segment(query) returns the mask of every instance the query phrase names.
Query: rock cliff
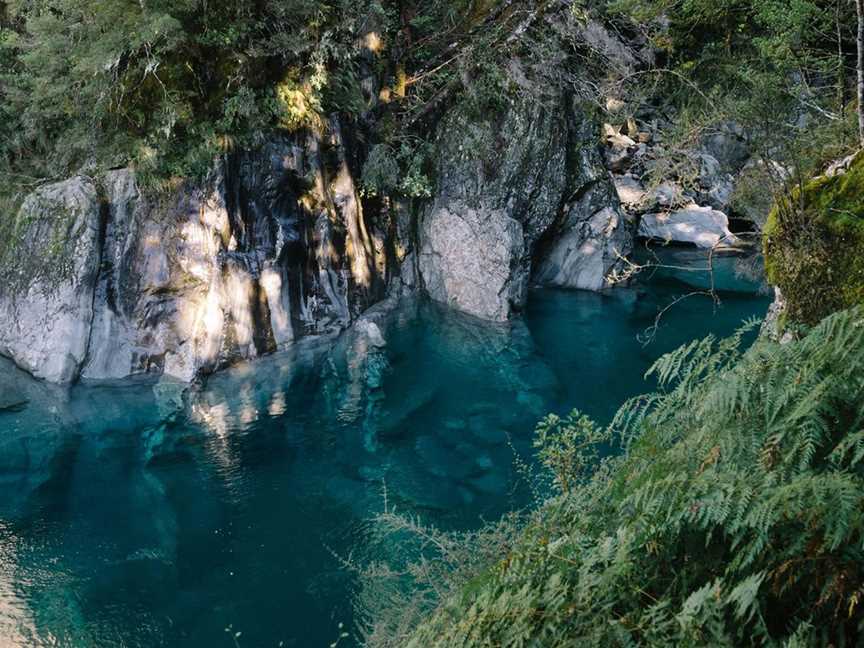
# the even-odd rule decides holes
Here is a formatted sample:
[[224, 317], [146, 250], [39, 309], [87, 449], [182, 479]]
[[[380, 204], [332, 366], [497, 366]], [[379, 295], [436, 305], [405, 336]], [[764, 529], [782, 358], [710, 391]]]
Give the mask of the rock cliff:
[[597, 145], [597, 123], [574, 97], [561, 93], [541, 98], [525, 96], [511, 100], [505, 109], [482, 120], [473, 120], [457, 107], [445, 122], [439, 142], [439, 181], [436, 195], [419, 219], [419, 270], [426, 290], [431, 298], [487, 320], [504, 320], [524, 306], [530, 280], [563, 287], [597, 290], [608, 287], [606, 276], [630, 253], [634, 227], [621, 213], [615, 191]]
[[4, 281], [0, 290], [0, 351], [35, 376], [59, 383], [82, 378], [107, 379], [154, 371], [189, 380], [235, 361], [274, 351], [301, 335], [339, 331], [364, 309], [384, 297], [389, 268], [384, 241], [388, 225], [366, 215], [352, 177], [350, 146], [343, 141], [340, 125], [334, 121], [326, 137], [273, 138], [255, 150], [224, 156], [206, 182], [199, 185], [184, 184], [168, 196], [150, 197], [141, 192], [131, 170], [112, 171], [97, 179], [79, 177], [41, 188], [25, 201], [17, 217], [20, 236], [2, 266]]
[[[492, 106], [478, 100], [476, 88], [485, 88], [484, 79], [463, 80], [464, 87], [442, 104], [428, 124], [436, 171], [429, 200], [364, 195], [358, 180], [375, 135], [375, 102], [358, 124], [331, 117], [314, 132], [262, 135], [257, 146], [220, 155], [206, 181], [181, 183], [158, 196], [142, 189], [130, 168], [43, 186], [26, 199], [16, 218], [13, 237], [0, 252], [0, 352], [37, 377], [55, 382], [118, 378], [141, 373], [164, 374], [188, 381], [233, 363], [279, 350], [303, 335], [334, 334], [353, 324], [369, 306], [406, 292], [423, 292], [433, 299], [486, 320], [504, 321], [523, 309], [531, 283], [600, 291], [610, 285], [608, 277], [631, 251], [639, 220], [623, 209], [601, 149], [601, 121], [591, 94], [583, 59], [573, 54], [573, 43], [629, 70], [637, 63], [629, 46], [597, 23], [581, 24], [567, 11], [531, 16], [554, 27], [540, 33], [540, 54], [514, 54], [489, 90]], [[563, 63], [553, 71], [545, 63], [553, 50]]]

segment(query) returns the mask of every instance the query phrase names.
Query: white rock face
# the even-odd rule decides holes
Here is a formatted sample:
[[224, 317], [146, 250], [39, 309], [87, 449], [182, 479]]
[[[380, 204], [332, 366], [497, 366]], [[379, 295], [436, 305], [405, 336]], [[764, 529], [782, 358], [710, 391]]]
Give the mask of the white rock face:
[[427, 291], [432, 299], [484, 319], [502, 321], [507, 319], [513, 307], [521, 305], [527, 284], [523, 277], [513, 274], [523, 255], [523, 235], [521, 223], [500, 212], [476, 210], [459, 203], [432, 210], [422, 223], [419, 263]]
[[579, 225], [570, 228], [554, 245], [544, 258], [536, 271], [535, 278], [538, 282], [555, 286], [591, 290], [599, 290], [609, 287], [608, 274], [630, 251], [631, 242], [625, 228], [621, 226], [622, 217], [616, 208], [606, 207], [595, 213]]
[[73, 380], [86, 360], [93, 312], [94, 284], [100, 261], [100, 204], [96, 189], [88, 179], [74, 178], [67, 181], [42, 187], [25, 200], [18, 217], [30, 225], [14, 252], [0, 288], [0, 352], [34, 376], [54, 382], [67, 382]]
[[639, 227], [639, 236], [674, 243], [687, 243], [708, 249], [721, 245], [732, 246], [740, 241], [729, 230], [728, 217], [722, 212], [706, 207], [692, 205], [667, 213], [655, 213], [642, 216]]
[[[34, 375], [53, 382], [114, 379], [146, 372], [190, 381], [232, 363], [278, 350], [302, 334], [337, 332], [347, 327], [358, 314], [384, 296], [387, 262], [385, 245], [373, 246], [372, 235], [385, 240], [365, 219], [345, 159], [334, 176], [325, 176], [320, 143], [313, 136], [276, 139], [257, 149], [220, 160], [206, 183], [185, 185], [168, 197], [153, 199], [140, 194], [131, 170], [111, 171], [100, 179], [101, 195], [91, 181], [78, 178], [40, 189], [27, 199], [18, 217], [24, 236], [16, 256], [3, 255], [0, 269], [0, 352]], [[300, 199], [294, 180], [314, 175], [319, 181], [306, 195], [313, 207]], [[336, 127], [329, 131], [331, 153], [343, 151]], [[337, 229], [347, 233], [347, 239], [332, 235]]]

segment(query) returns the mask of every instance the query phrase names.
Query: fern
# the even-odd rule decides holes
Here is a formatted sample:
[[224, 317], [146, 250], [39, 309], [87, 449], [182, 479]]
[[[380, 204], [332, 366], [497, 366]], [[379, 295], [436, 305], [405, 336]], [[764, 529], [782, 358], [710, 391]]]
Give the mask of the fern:
[[[605, 434], [581, 416], [543, 421], [537, 442], [561, 489], [532, 514], [524, 528], [501, 545], [476, 545], [472, 548], [496, 559], [471, 563], [480, 575], [466, 587], [442, 575], [450, 594], [428, 602], [432, 609], [404, 639], [407, 646], [617, 646], [860, 645], [864, 640], [864, 416], [864, 308], [830, 316], [801, 340], [783, 345], [760, 339], [749, 351], [743, 346], [752, 321], [728, 340], [707, 339], [692, 343], [659, 360], [648, 373], [656, 378], [660, 391], [625, 402]], [[586, 441], [611, 439], [621, 447], [619, 456], [602, 461], [593, 474], [586, 473]]]

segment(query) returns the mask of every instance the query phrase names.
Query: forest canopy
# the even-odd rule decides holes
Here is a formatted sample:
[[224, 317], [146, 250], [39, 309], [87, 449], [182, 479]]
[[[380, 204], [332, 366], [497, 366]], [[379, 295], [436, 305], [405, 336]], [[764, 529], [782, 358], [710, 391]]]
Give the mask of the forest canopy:
[[[618, 30], [649, 41], [657, 53], [656, 68], [675, 72], [665, 78], [662, 91], [682, 105], [728, 112], [732, 103], [740, 119], [776, 114], [777, 102], [798, 103], [829, 122], [845, 122], [853, 103], [855, 4], [850, 0], [590, 0], [548, 0], [542, 3], [513, 0], [438, 0], [420, 3], [407, 0], [241, 0], [229, 3], [194, 0], [11, 0], [0, 3], [0, 168], [6, 188], [69, 175], [91, 167], [122, 166], [134, 161], [141, 171], [180, 177], [203, 172], [217, 152], [246, 143], [258, 133], [280, 128], [293, 129], [317, 125], [322, 115], [341, 113], [354, 118], [378, 105], [379, 88], [367, 82], [374, 77], [390, 97], [422, 103], [435, 97], [438, 89], [455, 79], [470, 84], [473, 76], [464, 72], [485, 49], [479, 46], [467, 57], [471, 44], [486, 39], [499, 23], [522, 30], [522, 15], [548, 13], [560, 5], [576, 16], [598, 15]], [[508, 37], [508, 51], [492, 50], [490, 64], [503, 67], [520, 45]], [[533, 26], [535, 32], [554, 28], [540, 19]]]

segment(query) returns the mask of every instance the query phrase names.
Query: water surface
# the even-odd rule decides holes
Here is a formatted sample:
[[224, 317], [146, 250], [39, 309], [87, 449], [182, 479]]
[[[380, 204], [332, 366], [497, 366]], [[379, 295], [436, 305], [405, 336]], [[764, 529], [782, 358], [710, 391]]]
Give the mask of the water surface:
[[344, 335], [337, 344], [309, 340], [288, 352], [215, 375], [204, 388], [184, 394], [181, 385], [132, 380], [109, 385], [80, 385], [68, 391], [31, 380], [0, 360], [0, 400], [18, 405], [0, 414], [0, 646], [326, 646], [338, 636], [338, 622], [352, 628], [350, 597], [353, 584], [334, 556], [364, 545], [369, 515], [381, 509], [385, 484], [390, 504], [448, 528], [469, 528], [526, 502], [513, 467], [513, 450], [530, 457], [532, 428], [540, 416], [577, 407], [605, 422], [625, 398], [649, 389], [641, 377], [658, 355], [707, 332], [729, 334], [747, 317], [764, 314], [768, 302], [725, 271], [721, 307], [704, 297], [685, 300], [665, 317], [654, 341], [645, 347], [638, 338], [668, 301], [691, 290], [680, 277], [697, 284], [705, 277], [663, 271], [628, 288], [604, 295], [545, 290], [533, 292], [525, 317], [507, 325], [491, 325], [426, 304], [405, 303], [383, 325], [387, 346], [377, 348], [365, 335]]

